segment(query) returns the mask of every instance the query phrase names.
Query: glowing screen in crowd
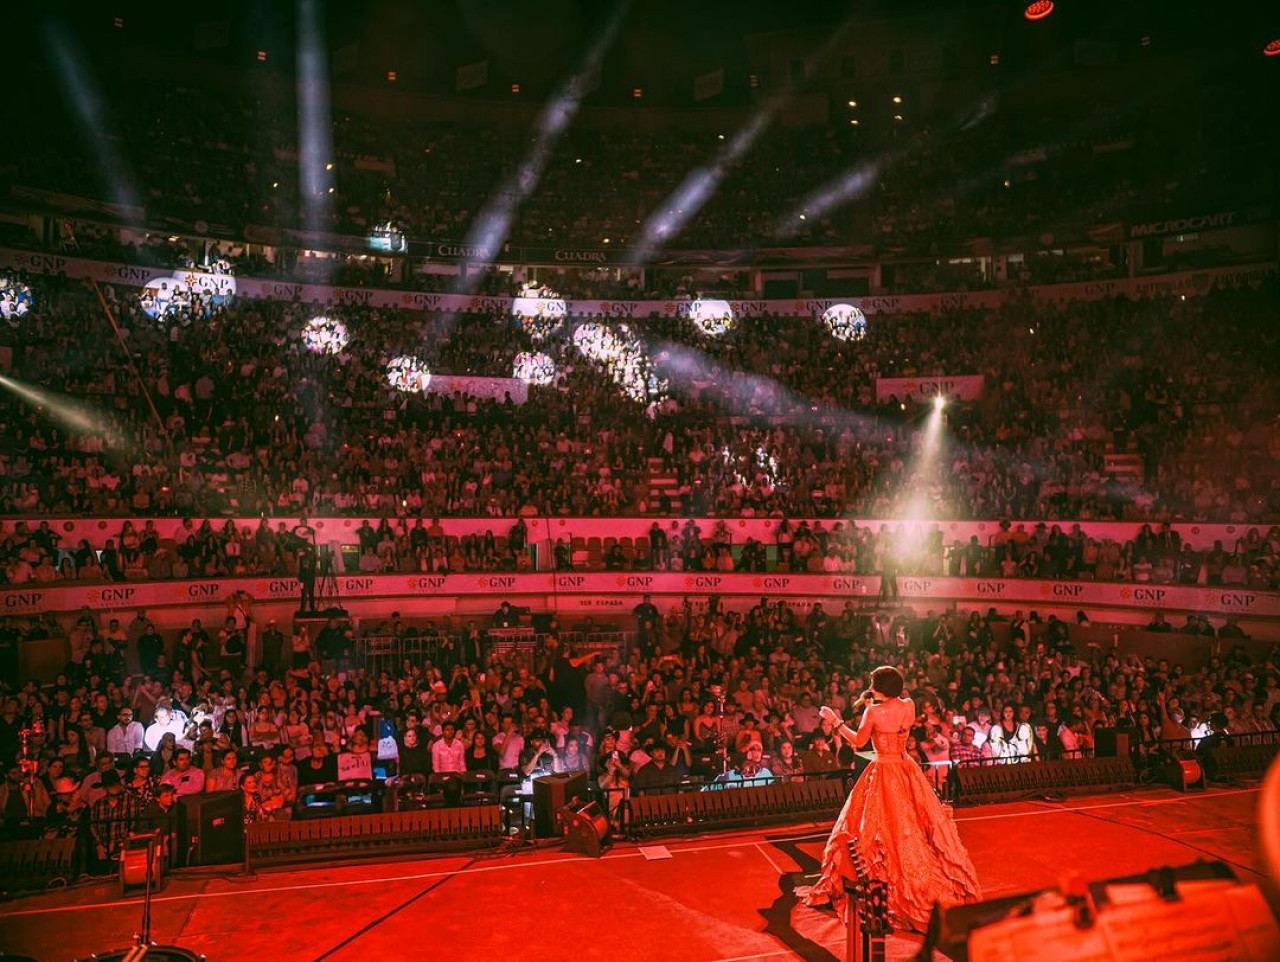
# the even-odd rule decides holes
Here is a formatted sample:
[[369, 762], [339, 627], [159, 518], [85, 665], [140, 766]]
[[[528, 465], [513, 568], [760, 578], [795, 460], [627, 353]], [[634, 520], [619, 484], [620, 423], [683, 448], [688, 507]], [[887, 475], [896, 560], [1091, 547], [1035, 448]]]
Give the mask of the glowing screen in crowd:
[[304, 327], [303, 338], [306, 348], [314, 354], [337, 354], [344, 350], [351, 339], [346, 326], [338, 319], [322, 315], [311, 318]]
[[513, 299], [512, 313], [518, 325], [535, 341], [540, 341], [550, 336], [560, 329], [567, 313], [566, 304], [559, 294], [547, 288], [531, 284], [525, 284], [520, 294]]
[[554, 361], [546, 354], [539, 352], [521, 352], [514, 358], [512, 378], [526, 380], [534, 384], [545, 385], [552, 383], [556, 374], [556, 367]]
[[847, 341], [864, 339], [867, 332], [867, 320], [860, 308], [844, 303], [831, 305], [822, 315], [823, 324], [830, 334], [837, 339]]
[[689, 318], [702, 334], [711, 337], [720, 337], [730, 332], [736, 325], [737, 321], [728, 302], [721, 299], [699, 299], [691, 303], [688, 310]]
[[155, 278], [147, 283], [140, 295], [140, 303], [145, 314], [156, 320], [174, 320], [187, 324], [198, 318], [207, 318], [220, 308], [232, 302], [236, 292], [235, 279], [231, 274], [189, 270], [178, 270], [171, 276]]
[[401, 355], [392, 359], [387, 366], [387, 377], [389, 385], [394, 389], [408, 393], [421, 393], [426, 391], [430, 381], [431, 374], [426, 364], [414, 355]]
[[34, 302], [34, 296], [29, 286], [17, 278], [0, 276], [0, 316], [12, 323], [28, 313]]
[[407, 242], [405, 236], [394, 222], [389, 221], [384, 223], [376, 225], [367, 239], [368, 245], [371, 250], [395, 253], [403, 253], [407, 248]]

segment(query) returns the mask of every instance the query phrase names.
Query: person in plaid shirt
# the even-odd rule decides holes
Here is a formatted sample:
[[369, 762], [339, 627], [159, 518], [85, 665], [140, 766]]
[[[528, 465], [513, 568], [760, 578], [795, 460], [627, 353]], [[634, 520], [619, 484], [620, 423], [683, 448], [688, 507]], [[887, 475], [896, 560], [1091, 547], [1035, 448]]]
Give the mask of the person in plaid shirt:
[[975, 745], [975, 730], [966, 724], [953, 730], [953, 734], [950, 749], [950, 760], [953, 766], [959, 762], [972, 762], [984, 758], [983, 750]]
[[140, 811], [133, 796], [125, 791], [118, 774], [113, 770], [102, 775], [102, 785], [107, 794], [93, 804], [90, 810], [91, 830], [98, 861], [108, 863], [117, 859], [122, 848], [124, 840], [134, 831]]

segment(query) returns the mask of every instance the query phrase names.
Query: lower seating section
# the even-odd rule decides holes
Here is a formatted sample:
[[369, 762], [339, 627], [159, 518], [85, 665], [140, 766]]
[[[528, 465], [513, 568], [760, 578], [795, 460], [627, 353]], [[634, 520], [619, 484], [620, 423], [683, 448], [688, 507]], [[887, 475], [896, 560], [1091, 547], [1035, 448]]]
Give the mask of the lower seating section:
[[9, 841], [0, 843], [0, 889], [6, 892], [47, 888], [56, 884], [67, 884], [74, 880], [75, 839], [56, 838]]
[[635, 795], [628, 800], [627, 829], [633, 837], [646, 838], [738, 826], [749, 826], [781, 821], [792, 821], [806, 817], [834, 817], [846, 797], [846, 784], [842, 776], [755, 786], [724, 788], [714, 785], [704, 790]]
[[1048, 793], [1052, 794], [1116, 791], [1135, 787], [1137, 775], [1130, 756], [1119, 757], [1059, 760], [1020, 764], [960, 765], [955, 770], [957, 801], [967, 804], [980, 802], [1009, 801]]
[[504, 838], [500, 805], [408, 811], [250, 824], [246, 829], [246, 864], [250, 869], [263, 866], [348, 858], [367, 858], [493, 847]]

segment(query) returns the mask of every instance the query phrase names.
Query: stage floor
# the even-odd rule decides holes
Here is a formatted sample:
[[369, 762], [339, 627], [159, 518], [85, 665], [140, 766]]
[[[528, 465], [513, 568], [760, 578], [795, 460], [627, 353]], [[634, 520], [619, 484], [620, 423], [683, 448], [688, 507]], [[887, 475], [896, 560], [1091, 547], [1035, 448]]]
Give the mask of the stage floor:
[[[203, 953], [211, 960], [304, 960], [419, 959], [443, 952], [453, 959], [574, 960], [679, 959], [683, 960], [838, 959], [844, 936], [834, 916], [797, 905], [790, 891], [795, 872], [815, 872], [827, 826], [810, 824], [748, 833], [714, 834], [662, 843], [670, 858], [649, 859], [637, 846], [616, 845], [599, 860], [547, 850], [260, 873], [253, 877], [173, 877], [153, 903], [153, 938]], [[1257, 787], [1242, 787], [1185, 795], [1164, 789], [1071, 799], [1061, 804], [1022, 802], [958, 810], [955, 818], [989, 897], [1051, 885], [1070, 869], [1092, 879], [1206, 858], [1225, 860], [1245, 879], [1260, 880], [1264, 871], [1257, 845]], [[140, 923], [140, 899], [120, 900], [114, 884], [100, 883], [13, 901], [0, 906], [0, 949], [56, 962], [127, 944]], [[908, 958], [919, 946], [918, 938], [895, 938], [888, 958]]]

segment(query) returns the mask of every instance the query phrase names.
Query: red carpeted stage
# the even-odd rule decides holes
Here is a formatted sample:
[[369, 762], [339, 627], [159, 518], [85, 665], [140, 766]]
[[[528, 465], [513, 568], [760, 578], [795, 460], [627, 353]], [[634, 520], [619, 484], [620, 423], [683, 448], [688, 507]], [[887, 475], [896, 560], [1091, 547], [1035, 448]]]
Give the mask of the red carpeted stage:
[[[175, 942], [217, 961], [233, 959], [307, 960], [420, 959], [440, 952], [453, 959], [658, 959], [729, 960], [839, 957], [844, 935], [834, 916], [797, 905], [791, 890], [798, 873], [814, 872], [827, 826], [804, 825], [761, 832], [710, 835], [653, 846], [616, 845], [599, 861], [551, 850], [261, 873], [254, 877], [188, 876], [172, 878], [154, 901], [153, 935], [158, 942]], [[1264, 872], [1257, 840], [1258, 788], [1244, 787], [1184, 795], [1165, 789], [1072, 799], [1062, 804], [1022, 802], [959, 810], [955, 816], [989, 897], [1055, 884], [1068, 870], [1095, 879], [1203, 858], [1225, 860], [1245, 881], [1260, 881]], [[25, 953], [50, 962], [126, 944], [139, 926], [141, 900], [118, 900], [116, 885], [102, 883], [10, 902], [0, 910], [0, 950]], [[888, 958], [906, 958], [920, 943], [910, 936], [892, 940]]]

